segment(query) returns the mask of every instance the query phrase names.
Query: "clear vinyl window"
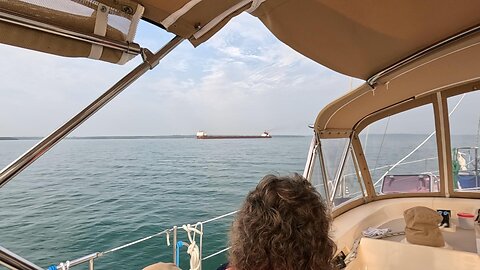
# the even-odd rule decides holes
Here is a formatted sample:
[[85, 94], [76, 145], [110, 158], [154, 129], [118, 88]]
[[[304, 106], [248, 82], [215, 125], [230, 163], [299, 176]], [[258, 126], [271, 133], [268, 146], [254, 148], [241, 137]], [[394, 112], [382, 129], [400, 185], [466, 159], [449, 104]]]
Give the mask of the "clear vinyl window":
[[341, 205], [364, 196], [364, 190], [363, 183], [354, 154], [353, 149], [349, 143], [349, 139], [322, 139], [315, 149], [315, 159], [312, 167], [311, 180], [313, 184], [332, 206], [337, 207]]
[[373, 183], [377, 194], [414, 193], [439, 192], [439, 170], [433, 106], [429, 104], [387, 117], [371, 124], [360, 133], [360, 138]]
[[454, 190], [460, 192], [480, 192], [480, 169], [479, 156], [480, 152], [478, 148], [480, 143], [480, 109], [478, 105], [480, 101], [480, 92], [476, 91], [448, 98], [447, 100], [449, 112], [450, 134], [452, 151], [452, 165]]

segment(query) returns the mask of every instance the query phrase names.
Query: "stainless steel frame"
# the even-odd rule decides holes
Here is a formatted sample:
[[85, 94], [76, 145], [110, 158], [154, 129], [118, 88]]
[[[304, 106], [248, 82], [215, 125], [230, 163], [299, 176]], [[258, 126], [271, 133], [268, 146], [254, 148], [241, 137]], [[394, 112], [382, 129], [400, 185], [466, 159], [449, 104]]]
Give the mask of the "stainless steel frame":
[[4, 248], [0, 246], [0, 266], [4, 266], [8, 268], [8, 269], [29, 270], [42, 270], [42, 268], [30, 262], [23, 258]]
[[[96, 259], [101, 256], [102, 256], [102, 254], [97, 252], [98, 253], [93, 253], [77, 259], [70, 261], [69, 262], [70, 267], [73, 267], [84, 263], [87, 262], [89, 263], [89, 270], [94, 270], [94, 259]], [[61, 269], [61, 265], [57, 265], [57, 269]]]
[[100, 36], [83, 34], [73, 31], [48, 24], [40, 22], [17, 15], [3, 9], [0, 9], [0, 21], [6, 22], [17, 25], [36, 30], [81, 41], [106, 47], [122, 51], [126, 53], [137, 55], [141, 53], [142, 51], [141, 47], [135, 43], [124, 43]]
[[154, 54], [143, 48], [143, 53], [144, 61], [138, 66], [114, 85], [102, 95], [83, 110], [73, 117], [67, 122], [37, 144], [13, 162], [0, 171], [0, 188], [2, 187], [37, 159], [50, 149], [57, 143], [71, 132], [110, 101], [127, 87], [149, 70], [154, 68], [158, 64], [161, 59], [182, 42], [184, 38], [176, 36], [157, 52]]
[[314, 135], [312, 138], [312, 139], [307, 157], [307, 161], [304, 170], [303, 177], [308, 180], [310, 181], [311, 176], [312, 172], [312, 166], [315, 161], [315, 155], [317, 143], [316, 139], [316, 135], [314, 133]]

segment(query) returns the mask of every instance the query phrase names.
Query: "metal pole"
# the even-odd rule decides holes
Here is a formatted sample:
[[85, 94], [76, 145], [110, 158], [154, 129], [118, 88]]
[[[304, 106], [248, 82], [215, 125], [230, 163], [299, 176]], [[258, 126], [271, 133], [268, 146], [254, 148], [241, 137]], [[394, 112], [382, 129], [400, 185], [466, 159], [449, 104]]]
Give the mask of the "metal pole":
[[9, 181], [55, 145], [57, 143], [80, 125], [120, 93], [137, 79], [150, 69], [152, 69], [158, 64], [161, 59], [182, 42], [184, 38], [176, 36], [162, 48], [158, 52], [154, 54], [144, 49], [142, 54], [144, 61], [138, 66], [114, 85], [101, 96], [72, 118], [67, 122], [37, 144], [13, 162], [0, 171], [0, 188], [4, 186]]
[[311, 176], [312, 165], [314, 161], [314, 157], [315, 155], [314, 151], [316, 144], [316, 136], [314, 133], [314, 135], [311, 142], [307, 158], [307, 161], [304, 170], [303, 177], [311, 182], [310, 176]]
[[90, 259], [89, 262], [89, 270], [94, 270], [94, 259]]
[[[86, 262], [89, 262], [89, 269], [93, 269], [93, 260], [96, 258], [100, 257], [102, 255], [98, 252], [87, 255], [80, 258], [69, 261], [70, 267], [73, 267], [82, 264]], [[56, 266], [58, 267], [56, 268], [61, 269], [61, 266], [59, 265]]]
[[8, 269], [27, 270], [42, 270], [42, 268], [30, 262], [25, 259], [6, 249], [0, 246], [0, 265], [7, 267]]
[[176, 247], [177, 243], [177, 226], [174, 226], [173, 229], [173, 243], [174, 241], [173, 246], [173, 263], [176, 264], [176, 255], [177, 251]]

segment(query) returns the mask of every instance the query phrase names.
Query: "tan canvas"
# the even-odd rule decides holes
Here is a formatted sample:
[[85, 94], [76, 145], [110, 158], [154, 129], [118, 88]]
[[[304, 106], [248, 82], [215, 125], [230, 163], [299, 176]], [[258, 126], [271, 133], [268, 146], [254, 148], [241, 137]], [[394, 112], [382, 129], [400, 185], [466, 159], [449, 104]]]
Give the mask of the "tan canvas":
[[417, 206], [406, 210], [404, 213], [405, 225], [406, 223], [405, 232], [406, 238], [408, 242], [414, 244], [430, 246], [435, 247], [443, 247], [445, 244], [443, 236], [438, 226], [438, 225], [442, 220], [442, 216], [435, 211], [429, 208], [421, 206]]

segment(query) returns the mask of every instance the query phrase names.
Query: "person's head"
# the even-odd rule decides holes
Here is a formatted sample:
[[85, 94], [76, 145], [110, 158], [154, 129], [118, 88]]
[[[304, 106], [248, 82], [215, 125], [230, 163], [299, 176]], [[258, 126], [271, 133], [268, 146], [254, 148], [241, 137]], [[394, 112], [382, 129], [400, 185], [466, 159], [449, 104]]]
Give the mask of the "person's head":
[[336, 249], [335, 243], [329, 238], [330, 220], [327, 214], [327, 209], [319, 194], [310, 183], [298, 174], [288, 177], [281, 177], [273, 175], [268, 175], [263, 178], [254, 190], [248, 194], [242, 207], [233, 223], [230, 236], [231, 248], [229, 252], [230, 265], [236, 270], [293, 270], [297, 269], [308, 270], [327, 270], [332, 268], [331, 261]]

